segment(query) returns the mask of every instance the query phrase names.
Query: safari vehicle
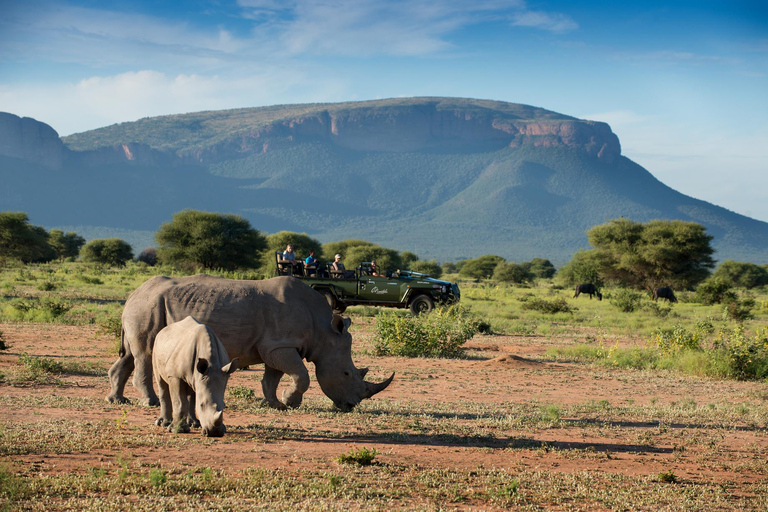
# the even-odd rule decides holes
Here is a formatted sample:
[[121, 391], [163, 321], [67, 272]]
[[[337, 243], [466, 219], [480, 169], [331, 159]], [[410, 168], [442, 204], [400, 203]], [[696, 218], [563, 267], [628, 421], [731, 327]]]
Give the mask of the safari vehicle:
[[460, 292], [457, 284], [435, 279], [425, 274], [405, 270], [389, 271], [383, 276], [376, 276], [372, 270], [370, 262], [361, 262], [355, 271], [348, 270], [344, 273], [334, 272], [329, 265], [311, 272], [299, 265], [281, 263], [281, 253], [276, 253], [278, 275], [291, 275], [300, 279], [315, 290], [323, 294], [336, 313], [341, 313], [350, 305], [366, 305], [403, 308], [409, 308], [413, 315], [429, 312], [438, 304], [451, 304], [460, 301]]

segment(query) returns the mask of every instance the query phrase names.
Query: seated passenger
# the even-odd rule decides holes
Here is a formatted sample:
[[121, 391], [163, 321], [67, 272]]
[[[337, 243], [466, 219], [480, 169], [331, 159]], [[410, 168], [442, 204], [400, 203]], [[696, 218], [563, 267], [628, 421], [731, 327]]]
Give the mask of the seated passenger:
[[300, 275], [301, 266], [300, 262], [296, 261], [294, 252], [292, 244], [288, 244], [285, 250], [282, 255], [283, 260], [280, 262], [283, 263], [290, 264], [292, 267], [293, 273], [299, 273]]
[[305, 271], [307, 276], [311, 276], [317, 274], [318, 261], [315, 256], [315, 251], [310, 249], [309, 256], [305, 260]]
[[344, 265], [341, 261], [341, 254], [335, 254], [334, 261], [331, 265], [331, 270], [335, 277], [340, 277], [345, 278], [354, 277], [354, 272], [346, 269]]
[[370, 263], [370, 267], [367, 274], [373, 277], [383, 277], [379, 272], [375, 261], [373, 259]]

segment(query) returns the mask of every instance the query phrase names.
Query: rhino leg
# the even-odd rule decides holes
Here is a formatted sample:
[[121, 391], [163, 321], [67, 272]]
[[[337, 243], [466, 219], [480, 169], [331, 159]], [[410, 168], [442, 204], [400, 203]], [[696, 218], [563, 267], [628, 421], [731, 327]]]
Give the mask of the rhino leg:
[[262, 389], [264, 397], [268, 405], [274, 409], [283, 410], [287, 409], [286, 405], [279, 401], [276, 393], [280, 380], [283, 376], [283, 372], [267, 365], [265, 365], [264, 375], [262, 379]]
[[125, 404], [130, 402], [124, 395], [124, 388], [130, 376], [134, 369], [134, 358], [129, 348], [126, 348], [120, 355], [117, 361], [113, 364], [108, 373], [110, 383], [111, 391], [106, 400], [111, 403], [116, 403]]
[[190, 389], [188, 396], [188, 409], [187, 416], [186, 420], [188, 425], [193, 428], [200, 428], [201, 425], [195, 414], [196, 402], [196, 393]]
[[134, 357], [135, 370], [133, 378], [133, 384], [141, 393], [144, 397], [142, 401], [143, 405], [158, 406], [160, 403], [158, 398], [154, 391], [152, 384], [153, 378], [153, 370], [151, 353], [147, 351], [149, 353], [135, 354]]
[[264, 360], [266, 367], [262, 385], [265, 397], [270, 404], [270, 397], [276, 397], [276, 388], [283, 373], [290, 376], [293, 382], [282, 394], [282, 404], [288, 407], [295, 408], [301, 405], [303, 394], [308, 390], [310, 381], [308, 372], [298, 351], [292, 348], [274, 349]]
[[160, 415], [156, 421], [156, 425], [163, 427], [167, 427], [171, 425], [172, 421], [172, 404], [170, 390], [167, 383], [156, 375], [155, 380], [158, 386], [158, 392], [160, 403]]
[[168, 383], [171, 397], [173, 412], [172, 424], [168, 427], [169, 432], [180, 433], [186, 433], [190, 432], [190, 427], [187, 423], [189, 410], [189, 396], [191, 390], [185, 382], [177, 378], [171, 378]]

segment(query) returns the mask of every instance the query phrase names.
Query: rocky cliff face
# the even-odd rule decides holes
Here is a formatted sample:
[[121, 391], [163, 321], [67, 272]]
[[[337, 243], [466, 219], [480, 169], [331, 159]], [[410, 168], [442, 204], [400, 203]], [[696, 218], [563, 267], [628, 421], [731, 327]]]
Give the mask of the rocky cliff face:
[[48, 125], [30, 118], [22, 118], [9, 113], [0, 112], [0, 155], [21, 159], [49, 169], [61, 169], [64, 151], [64, 146], [56, 131]]
[[414, 152], [426, 150], [473, 152], [492, 151], [507, 147], [533, 146], [577, 148], [602, 161], [610, 163], [621, 154], [620, 142], [607, 124], [577, 119], [550, 112], [546, 117], [535, 113], [533, 108], [512, 104], [498, 104], [517, 108], [514, 114], [502, 109], [488, 108], [483, 101], [471, 102], [466, 106], [434, 99], [413, 99], [409, 104], [398, 104], [396, 100], [386, 100], [377, 106], [369, 106], [365, 103], [344, 104], [343, 109], [331, 105], [250, 128], [246, 123], [231, 133], [216, 137], [216, 141], [203, 139], [192, 147], [179, 149], [178, 153], [155, 150], [148, 143], [115, 139], [108, 145], [85, 151], [70, 151], [63, 146], [55, 131], [47, 125], [28, 118], [21, 119], [11, 114], [0, 114], [0, 154], [21, 158], [54, 169], [61, 168], [63, 158], [67, 163], [86, 167], [131, 162], [144, 165], [209, 164], [269, 151], [303, 141], [314, 140], [357, 151], [378, 152]]
[[575, 119], [535, 120], [500, 118], [489, 112], [484, 114], [456, 109], [437, 109], [433, 104], [382, 109], [352, 109], [340, 112], [326, 111], [279, 121], [257, 130], [247, 130], [214, 145], [181, 152], [183, 157], [202, 163], [209, 163], [254, 152], [262, 152], [300, 140], [315, 139], [342, 147], [361, 151], [410, 152], [428, 149], [447, 149], [469, 151], [483, 151], [527, 145], [550, 147], [561, 146], [581, 148], [589, 154], [609, 163], [621, 154], [620, 142], [607, 124]]

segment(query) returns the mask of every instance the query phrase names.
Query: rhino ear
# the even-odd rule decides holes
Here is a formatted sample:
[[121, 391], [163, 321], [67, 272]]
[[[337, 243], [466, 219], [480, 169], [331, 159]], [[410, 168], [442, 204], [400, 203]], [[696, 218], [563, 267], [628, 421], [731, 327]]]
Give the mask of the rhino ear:
[[348, 317], [343, 317], [334, 313], [331, 324], [333, 329], [339, 334], [344, 334], [348, 330], [352, 320]]
[[205, 359], [203, 358], [199, 358], [196, 365], [196, 368], [199, 373], [204, 375], [208, 373], [209, 367], [209, 362]]
[[222, 368], [222, 373], [227, 374], [231, 374], [235, 372], [233, 371], [236, 371], [238, 367], [238, 358], [235, 358], [230, 361], [231, 362], [223, 367]]

